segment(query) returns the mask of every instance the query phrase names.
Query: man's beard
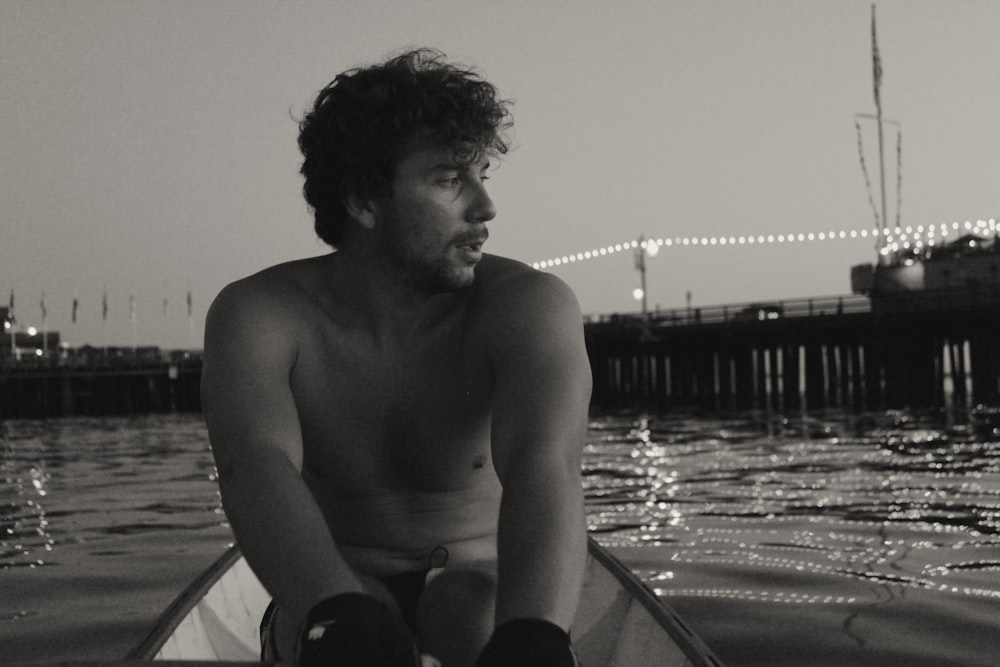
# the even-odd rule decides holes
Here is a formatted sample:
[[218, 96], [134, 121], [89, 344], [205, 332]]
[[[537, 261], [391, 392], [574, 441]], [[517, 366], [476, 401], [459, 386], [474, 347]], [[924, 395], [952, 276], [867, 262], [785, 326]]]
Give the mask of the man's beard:
[[430, 248], [426, 246], [414, 247], [411, 234], [395, 212], [383, 219], [382, 227], [384, 231], [385, 252], [390, 264], [400, 269], [414, 288], [429, 294], [449, 293], [462, 290], [470, 286], [474, 279], [474, 272], [464, 272], [457, 268], [449, 255], [453, 245], [449, 244], [439, 248]]

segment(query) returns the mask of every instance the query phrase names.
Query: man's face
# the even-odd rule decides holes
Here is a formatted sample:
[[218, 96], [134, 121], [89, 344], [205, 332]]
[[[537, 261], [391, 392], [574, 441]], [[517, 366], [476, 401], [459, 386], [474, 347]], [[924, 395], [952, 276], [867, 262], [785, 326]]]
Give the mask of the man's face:
[[459, 290], [473, 283], [475, 266], [482, 258], [482, 245], [489, 236], [485, 224], [496, 216], [496, 208], [483, 187], [489, 162], [484, 159], [465, 165], [456, 162], [454, 148], [431, 145], [419, 145], [400, 160], [392, 185], [392, 197], [379, 199], [376, 206], [377, 224], [375, 230], [389, 260], [403, 271], [409, 281], [420, 289], [433, 293]]

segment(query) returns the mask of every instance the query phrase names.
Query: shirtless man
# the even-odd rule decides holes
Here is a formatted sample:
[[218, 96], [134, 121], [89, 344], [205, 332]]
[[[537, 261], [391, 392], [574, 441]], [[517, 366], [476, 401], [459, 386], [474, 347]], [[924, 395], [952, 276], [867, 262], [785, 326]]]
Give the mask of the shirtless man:
[[578, 603], [587, 552], [580, 465], [591, 385], [579, 307], [570, 289], [555, 277], [481, 251], [497, 209], [484, 188], [489, 161], [506, 152], [510, 113], [492, 85], [422, 49], [371, 67], [345, 72], [324, 89], [300, 126], [305, 196], [315, 213], [317, 232], [336, 252], [276, 266], [225, 287], [212, 305], [206, 325], [202, 402], [218, 467], [224, 508], [247, 560], [276, 601], [268, 632], [271, 656], [288, 662], [411, 666], [431, 656], [446, 666], [573, 665], [568, 630]]

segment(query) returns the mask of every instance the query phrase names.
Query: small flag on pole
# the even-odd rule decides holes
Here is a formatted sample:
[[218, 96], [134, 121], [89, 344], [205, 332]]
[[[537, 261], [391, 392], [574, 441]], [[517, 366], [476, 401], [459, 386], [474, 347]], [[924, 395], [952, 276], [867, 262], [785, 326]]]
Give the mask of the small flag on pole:
[[72, 323], [77, 323], [78, 303], [78, 299], [75, 294], [72, 303]]
[[45, 293], [43, 289], [41, 294], [40, 307], [41, 312], [42, 342], [42, 350], [43, 356], [47, 356], [48, 349], [47, 344], [48, 338], [46, 326], [47, 310], [45, 300]]
[[108, 303], [107, 292], [106, 287], [103, 293], [102, 304], [102, 321], [106, 322], [108, 313]]

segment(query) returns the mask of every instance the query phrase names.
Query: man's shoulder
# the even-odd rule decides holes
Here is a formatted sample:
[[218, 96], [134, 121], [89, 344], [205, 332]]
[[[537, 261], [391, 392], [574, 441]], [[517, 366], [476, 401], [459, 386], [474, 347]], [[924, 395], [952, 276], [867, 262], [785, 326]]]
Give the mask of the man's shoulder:
[[483, 283], [484, 296], [477, 330], [496, 376], [516, 379], [512, 382], [501, 382], [506, 392], [520, 392], [523, 388], [520, 382], [526, 377], [536, 374], [560, 378], [556, 383], [567, 382], [574, 387], [586, 388], [589, 369], [584, 339], [583, 318], [577, 297], [569, 286], [558, 277], [515, 262], [498, 258], [493, 266], [487, 265]]
[[278, 325], [284, 326], [291, 325], [307, 310], [314, 299], [314, 286], [317, 281], [319, 257], [278, 264], [230, 283], [221, 290], [214, 300], [209, 311], [209, 320], [243, 327], [248, 321], [252, 321], [255, 327]]
[[557, 318], [582, 319], [577, 299], [572, 289], [562, 280], [554, 275], [536, 270], [521, 262], [507, 258], [492, 255], [486, 257], [481, 265], [482, 270], [480, 288], [483, 311], [488, 318], [496, 317], [507, 321], [542, 320], [553, 317]]
[[317, 280], [319, 258], [308, 258], [277, 264], [235, 281], [225, 286], [217, 299], [231, 301], [257, 303], [261, 301], [275, 301], [286, 303], [301, 298], [307, 298]]
[[509, 299], [516, 302], [528, 298], [565, 298], [574, 294], [566, 283], [556, 276], [535, 269], [519, 261], [504, 257], [492, 255], [487, 255], [480, 266], [481, 270], [476, 280], [481, 279], [484, 295], [492, 300], [505, 301]]

